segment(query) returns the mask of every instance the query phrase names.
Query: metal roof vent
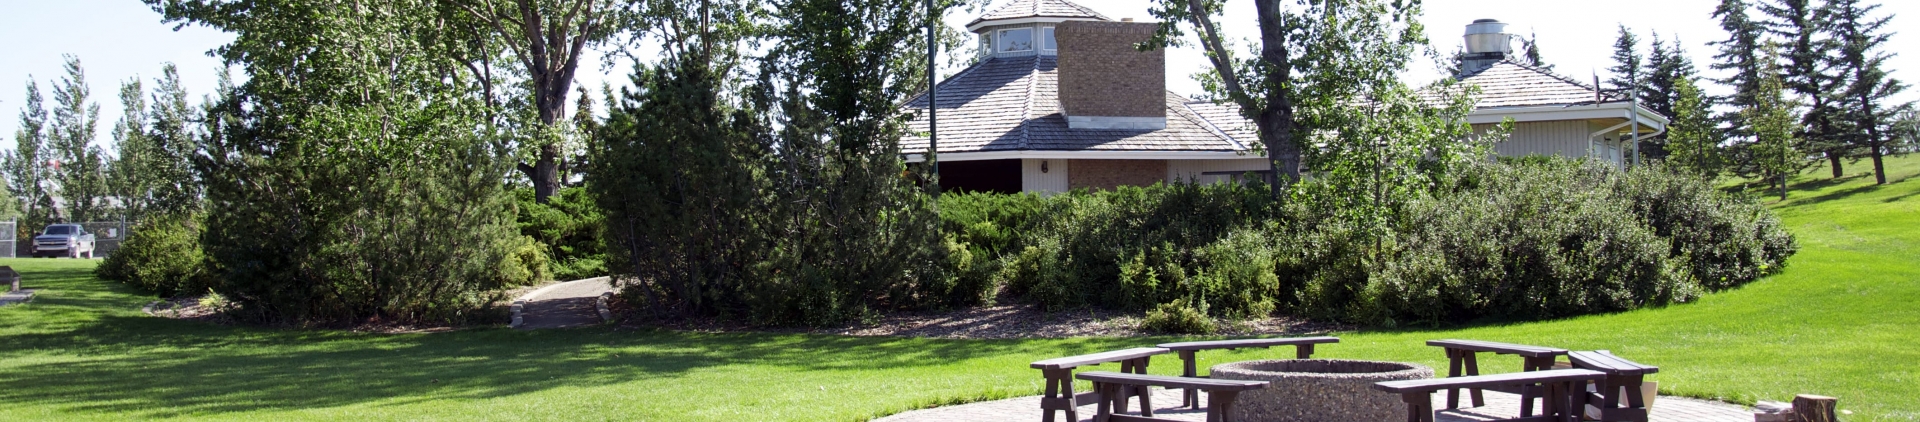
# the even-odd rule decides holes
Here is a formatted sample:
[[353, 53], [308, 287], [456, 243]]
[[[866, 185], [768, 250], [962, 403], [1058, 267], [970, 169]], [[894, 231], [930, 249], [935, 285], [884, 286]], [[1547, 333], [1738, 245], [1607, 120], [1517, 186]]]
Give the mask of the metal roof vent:
[[1506, 33], [1507, 24], [1494, 19], [1479, 19], [1466, 27], [1465, 38], [1466, 53], [1461, 71], [1466, 74], [1479, 72], [1505, 59], [1512, 54], [1512, 35]]

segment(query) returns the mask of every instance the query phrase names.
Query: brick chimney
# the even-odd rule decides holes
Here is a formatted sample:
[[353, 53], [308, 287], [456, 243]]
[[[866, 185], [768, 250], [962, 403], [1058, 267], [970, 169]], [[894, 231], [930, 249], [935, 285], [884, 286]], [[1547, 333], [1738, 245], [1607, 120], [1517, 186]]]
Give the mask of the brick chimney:
[[1133, 46], [1138, 43], [1149, 41], [1159, 26], [1155, 23], [1129, 22], [1066, 21], [1059, 24], [1055, 30], [1058, 52], [1059, 101], [1072, 129], [1160, 130], [1166, 127], [1165, 49], [1141, 52]]

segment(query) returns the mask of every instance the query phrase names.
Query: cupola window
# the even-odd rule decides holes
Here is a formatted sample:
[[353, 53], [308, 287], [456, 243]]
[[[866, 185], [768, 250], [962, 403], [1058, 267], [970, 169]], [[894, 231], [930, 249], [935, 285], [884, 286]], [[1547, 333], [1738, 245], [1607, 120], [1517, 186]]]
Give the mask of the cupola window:
[[1020, 52], [1025, 52], [1034, 51], [1033, 28], [1002, 29], [996, 38], [997, 46], [996, 50], [1001, 53]]

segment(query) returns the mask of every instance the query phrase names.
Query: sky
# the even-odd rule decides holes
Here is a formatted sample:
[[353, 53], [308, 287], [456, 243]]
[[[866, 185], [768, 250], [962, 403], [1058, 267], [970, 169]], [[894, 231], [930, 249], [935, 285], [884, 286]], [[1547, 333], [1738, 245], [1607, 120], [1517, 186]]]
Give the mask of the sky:
[[[0, 73], [0, 148], [12, 149], [28, 79], [36, 80], [50, 108], [52, 87], [63, 75], [63, 54], [79, 56], [100, 114], [96, 143], [110, 150], [112, 126], [122, 113], [117, 94], [121, 83], [135, 77], [151, 86], [163, 63], [172, 62], [180, 68], [183, 84], [195, 101], [215, 88], [221, 63], [207, 52], [231, 41], [233, 36], [203, 27], [188, 26], [177, 31], [139, 0], [0, 0]], [[1726, 37], [1711, 16], [1716, 0], [1622, 0], [1596, 1], [1500, 0], [1426, 0], [1423, 21], [1436, 50], [1451, 51], [1459, 45], [1465, 25], [1476, 19], [1493, 18], [1510, 24], [1508, 32], [1536, 34], [1544, 59], [1561, 74], [1587, 81], [1596, 73], [1605, 78], [1618, 25], [1624, 24], [1640, 34], [1646, 43], [1656, 30], [1663, 39], [1683, 41], [1695, 64], [1710, 76], [1719, 76], [1706, 69], [1715, 50], [1706, 43]], [[1189, 47], [1169, 51], [1168, 88], [1190, 96], [1201, 92], [1190, 76], [1205, 69], [1206, 61], [1199, 51]], [[1251, 0], [1228, 0], [1227, 18], [1221, 20], [1226, 38], [1246, 46], [1257, 31]], [[1077, 0], [1109, 17], [1152, 20], [1146, 10], [1156, 0]], [[583, 63], [578, 82], [594, 91], [604, 82], [624, 86], [630, 63], [604, 68], [596, 60]], [[1920, 16], [1920, 0], [1883, 0], [1882, 13], [1895, 16], [1890, 28], [1912, 27], [1908, 16]], [[1897, 79], [1920, 81], [1920, 54], [1897, 55], [1887, 64]], [[1891, 53], [1920, 51], [1920, 33], [1897, 33], [1883, 50]], [[1415, 63], [1406, 75], [1410, 82], [1426, 82], [1442, 77], [1432, 62]], [[950, 13], [946, 23], [958, 29], [985, 10]], [[1920, 100], [1920, 87], [1906, 93], [1901, 100]], [[1720, 87], [1708, 85], [1708, 93], [1723, 92]], [[989, 9], [1008, 1], [994, 0]]]

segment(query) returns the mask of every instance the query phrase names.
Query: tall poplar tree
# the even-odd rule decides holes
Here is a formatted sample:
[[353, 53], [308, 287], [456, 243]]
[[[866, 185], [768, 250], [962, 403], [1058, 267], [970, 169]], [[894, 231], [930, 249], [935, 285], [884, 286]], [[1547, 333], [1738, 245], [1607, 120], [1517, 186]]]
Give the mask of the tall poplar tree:
[[67, 221], [81, 222], [107, 217], [101, 213], [105, 198], [109, 196], [102, 149], [92, 143], [97, 138], [98, 104], [90, 101], [90, 92], [80, 60], [68, 54], [65, 65], [66, 75], [54, 89], [55, 105], [48, 144], [56, 161], [52, 175], [59, 182], [55, 195], [65, 204]]
[[1806, 107], [1800, 125], [1799, 134], [1811, 152], [1818, 152], [1825, 156], [1831, 168], [1832, 178], [1843, 177], [1842, 159], [1856, 154], [1858, 148], [1848, 142], [1843, 130], [1835, 125], [1836, 115], [1840, 113], [1831, 96], [1842, 81], [1833, 69], [1837, 56], [1831, 53], [1837, 46], [1830, 35], [1832, 28], [1826, 8], [1815, 0], [1772, 0], [1759, 4], [1759, 9], [1769, 18], [1763, 24], [1768, 33], [1783, 41], [1783, 80], [1790, 92], [1796, 94]]
[[1859, 0], [1831, 0], [1833, 31], [1840, 46], [1837, 70], [1846, 81], [1837, 98], [1845, 106], [1843, 119], [1849, 123], [1850, 143], [1853, 147], [1866, 150], [1866, 155], [1873, 161], [1876, 184], [1888, 183], [1882, 158], [1894, 152], [1893, 147], [1898, 141], [1897, 125], [1902, 115], [1913, 108], [1913, 103], [1896, 103], [1893, 98], [1907, 89], [1908, 85], [1892, 76], [1884, 66], [1891, 54], [1880, 49], [1893, 34], [1885, 30], [1893, 16], [1876, 16], [1879, 4], [1864, 4]]
[[38, 84], [30, 78], [26, 85], [26, 97], [20, 113], [20, 121], [14, 137], [16, 144], [15, 149], [5, 153], [3, 162], [6, 173], [7, 188], [14, 198], [22, 203], [22, 209], [26, 219], [21, 226], [41, 226], [50, 219], [52, 204], [47, 185], [49, 177], [46, 165], [47, 156], [45, 150], [49, 117]]
[[1762, 61], [1761, 51], [1764, 40], [1764, 27], [1751, 19], [1747, 0], [1722, 0], [1713, 13], [1713, 17], [1719, 20], [1720, 26], [1727, 34], [1727, 39], [1711, 43], [1720, 49], [1714, 56], [1715, 62], [1709, 68], [1727, 73], [1726, 77], [1714, 81], [1731, 89], [1732, 93], [1716, 101], [1735, 110], [1722, 116], [1727, 135], [1738, 138], [1751, 136], [1752, 132], [1742, 113], [1737, 111], [1754, 106], [1762, 68], [1768, 64]]
[[150, 200], [153, 176], [149, 168], [155, 154], [149, 137], [146, 132], [148, 124], [148, 109], [144, 87], [137, 77], [122, 84], [120, 98], [123, 108], [123, 115], [115, 124], [112, 135], [118, 157], [108, 165], [109, 186], [113, 197], [118, 199], [128, 220], [139, 222]]
[[155, 79], [148, 119], [147, 138], [151, 144], [153, 154], [146, 170], [151, 176], [151, 198], [146, 205], [149, 212], [162, 214], [188, 212], [199, 208], [201, 192], [200, 185], [192, 170], [192, 162], [198, 152], [199, 125], [196, 121], [199, 110], [189, 104], [187, 91], [182, 87], [178, 71], [174, 63], [163, 64], [161, 77]]

